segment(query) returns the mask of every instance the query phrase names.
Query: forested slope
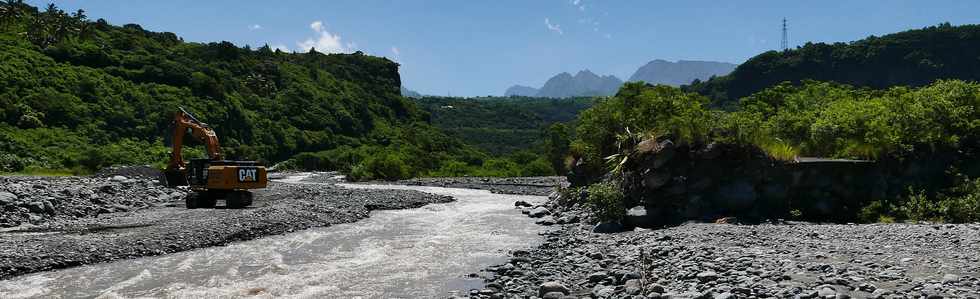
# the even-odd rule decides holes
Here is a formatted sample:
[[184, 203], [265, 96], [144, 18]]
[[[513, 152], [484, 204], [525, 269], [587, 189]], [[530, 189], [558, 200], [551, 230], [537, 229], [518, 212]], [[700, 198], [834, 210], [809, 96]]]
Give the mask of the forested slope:
[[[177, 106], [183, 106], [216, 129], [228, 157], [240, 159], [256, 159], [272, 163], [285, 160], [297, 153], [344, 148], [357, 149], [359, 156], [343, 165], [348, 169], [368, 162], [368, 157], [378, 156], [405, 166], [399, 177], [438, 167], [439, 157], [449, 156], [480, 163], [482, 155], [427, 124], [428, 116], [400, 94], [399, 65], [386, 59], [362, 54], [283, 53], [265, 46], [254, 50], [229, 43], [187, 43], [173, 33], [145, 31], [138, 25], [113, 26], [104, 20], [88, 21], [83, 11], [67, 13], [52, 5], [41, 10], [14, 0], [0, 5], [0, 171], [21, 171], [25, 169], [73, 169], [84, 172], [112, 164], [159, 163], [166, 159], [165, 136], [172, 135], [168, 127]], [[426, 159], [401, 159], [409, 155]]]
[[939, 79], [980, 80], [980, 25], [951, 26], [947, 24], [890, 34], [879, 37], [873, 36], [849, 43], [839, 42], [831, 44], [821, 43], [808, 43], [798, 48], [784, 51], [769, 51], [758, 55], [741, 64], [729, 75], [717, 77], [703, 82], [696, 81], [685, 89], [711, 97], [716, 104], [733, 103], [738, 99], [785, 81], [799, 83], [803, 80], [831, 81], [861, 87], [886, 88], [899, 85], [910, 86], [925, 86]]

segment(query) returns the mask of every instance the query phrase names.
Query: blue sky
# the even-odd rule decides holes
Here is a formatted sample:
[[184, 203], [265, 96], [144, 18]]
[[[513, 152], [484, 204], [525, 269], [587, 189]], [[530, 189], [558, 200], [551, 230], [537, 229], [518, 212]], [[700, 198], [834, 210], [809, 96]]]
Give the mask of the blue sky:
[[227, 40], [242, 45], [259, 46], [265, 44], [296, 50], [313, 46], [324, 52], [359, 50], [369, 54], [388, 57], [400, 63], [403, 85], [426, 94], [462, 96], [500, 95], [511, 85], [520, 84], [538, 87], [554, 74], [589, 69], [601, 75], [612, 74], [625, 80], [640, 66], [653, 59], [711, 60], [740, 63], [761, 52], [779, 47], [781, 18], [786, 17], [789, 23], [789, 42], [792, 47], [809, 41], [848, 41], [946, 22], [956, 25], [980, 22], [980, 1], [966, 0], [904, 1], [649, 1], [630, 0], [472, 1], [467, 0], [391, 1], [360, 0], [328, 1], [195, 1], [181, 0], [159, 1], [106, 0], [90, 1], [29, 1], [33, 5], [42, 6], [52, 2], [67, 10], [85, 9], [91, 19], [104, 18], [113, 24], [139, 23], [148, 30], [174, 32], [188, 41], [203, 42]]

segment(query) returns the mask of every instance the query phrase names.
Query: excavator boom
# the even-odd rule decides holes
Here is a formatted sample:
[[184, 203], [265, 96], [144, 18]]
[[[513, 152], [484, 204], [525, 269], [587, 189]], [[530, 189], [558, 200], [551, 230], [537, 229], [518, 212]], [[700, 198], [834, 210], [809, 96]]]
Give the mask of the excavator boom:
[[219, 142], [216, 134], [212, 128], [206, 124], [198, 120], [191, 114], [181, 107], [175, 116], [173, 124], [174, 128], [173, 137], [173, 145], [168, 170], [173, 169], [182, 169], [186, 166], [181, 155], [183, 144], [183, 139], [186, 134], [189, 133], [200, 141], [206, 146], [208, 158], [212, 160], [222, 160]]

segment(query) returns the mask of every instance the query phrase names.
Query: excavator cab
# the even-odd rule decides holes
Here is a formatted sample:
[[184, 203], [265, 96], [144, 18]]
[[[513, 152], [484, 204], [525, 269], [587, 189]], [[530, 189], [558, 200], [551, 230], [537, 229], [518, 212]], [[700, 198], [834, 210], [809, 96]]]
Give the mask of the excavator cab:
[[[265, 188], [268, 182], [266, 168], [255, 161], [242, 161], [224, 160], [221, 155], [217, 137], [213, 130], [206, 124], [197, 120], [182, 107], [175, 117], [174, 126], [174, 139], [170, 162], [165, 172], [167, 183], [170, 187], [183, 186], [189, 186], [193, 192], [185, 199], [186, 208], [214, 208], [218, 199], [224, 199], [227, 208], [243, 208], [252, 204], [254, 195], [248, 190], [253, 189]], [[207, 148], [208, 158], [192, 159], [188, 163], [184, 163], [181, 154], [183, 136], [188, 133], [197, 138], [205, 144]]]

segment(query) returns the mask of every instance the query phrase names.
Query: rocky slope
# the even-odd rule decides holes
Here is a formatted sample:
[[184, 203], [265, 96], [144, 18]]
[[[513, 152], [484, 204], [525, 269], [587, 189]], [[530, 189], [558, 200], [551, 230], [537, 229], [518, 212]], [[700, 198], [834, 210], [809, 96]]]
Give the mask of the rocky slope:
[[547, 234], [545, 243], [536, 248], [512, 252], [509, 263], [489, 268], [486, 287], [470, 293], [476, 298], [846, 298], [980, 298], [980, 256], [980, 224], [943, 225], [939, 224], [873, 224], [869, 225], [793, 223], [782, 222], [752, 225], [691, 223], [657, 230], [640, 229], [617, 233], [593, 233], [616, 225], [591, 226], [589, 217], [576, 206], [566, 208], [553, 202], [540, 207], [520, 207], [533, 217], [541, 217], [540, 224], [571, 223]]

